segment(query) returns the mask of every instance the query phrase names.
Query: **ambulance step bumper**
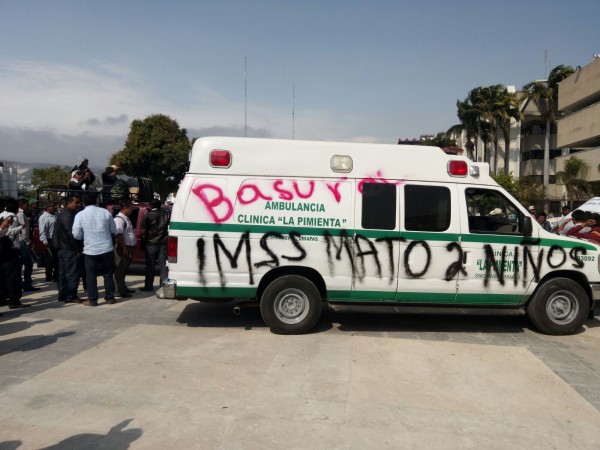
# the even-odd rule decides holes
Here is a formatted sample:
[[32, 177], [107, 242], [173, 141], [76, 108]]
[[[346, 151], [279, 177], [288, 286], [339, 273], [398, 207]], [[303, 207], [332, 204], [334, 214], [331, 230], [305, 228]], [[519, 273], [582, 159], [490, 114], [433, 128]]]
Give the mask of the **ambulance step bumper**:
[[162, 290], [162, 294], [163, 294], [162, 298], [171, 299], [175, 299], [176, 297], [176, 290], [177, 284], [175, 280], [170, 279], [166, 279], [163, 283]]

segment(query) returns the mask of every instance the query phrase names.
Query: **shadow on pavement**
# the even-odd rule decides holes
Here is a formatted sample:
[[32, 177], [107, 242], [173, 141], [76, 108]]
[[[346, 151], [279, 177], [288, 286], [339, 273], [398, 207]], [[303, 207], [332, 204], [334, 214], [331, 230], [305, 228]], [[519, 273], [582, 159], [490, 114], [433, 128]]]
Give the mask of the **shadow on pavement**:
[[393, 313], [366, 313], [337, 311], [330, 313], [333, 322], [339, 324], [337, 329], [344, 332], [366, 332], [370, 331], [399, 332], [423, 332], [466, 333], [485, 333], [489, 334], [506, 333], [522, 333], [531, 326], [525, 316], [511, 315], [439, 314]]
[[5, 323], [0, 323], [0, 336], [16, 333], [30, 328], [35, 325], [47, 323], [52, 322], [52, 319], [41, 319], [30, 322], [24, 321]]
[[123, 429], [134, 419], [128, 419], [112, 427], [106, 435], [89, 433], [83, 433], [69, 437], [56, 444], [40, 449], [43, 450], [75, 449], [100, 449], [123, 450], [128, 449], [131, 443], [140, 438], [142, 434], [141, 428]]
[[254, 328], [266, 328], [263, 321], [258, 307], [248, 307], [242, 308], [241, 312], [238, 316], [233, 313], [233, 308], [238, 302], [234, 301], [230, 301], [226, 303], [207, 303], [197, 302], [187, 305], [178, 318], [176, 322], [184, 324], [190, 327], [212, 327], [243, 328], [248, 330]]
[[[342, 332], [425, 332], [510, 334], [521, 333], [532, 328], [528, 320], [521, 312], [513, 310], [499, 310], [487, 311], [463, 309], [441, 312], [435, 309], [415, 308], [411, 310], [403, 308], [381, 311], [363, 310], [325, 307], [321, 318], [311, 333], [325, 332], [333, 328]], [[206, 303], [198, 302], [187, 305], [176, 321], [191, 327], [204, 327], [243, 328], [247, 330], [266, 327], [257, 306], [242, 307], [240, 315], [234, 315], [233, 310], [238, 301], [232, 301], [225, 303]], [[587, 321], [586, 325], [597, 322], [600, 326], [600, 320]]]
[[36, 350], [55, 343], [61, 338], [67, 337], [76, 333], [71, 331], [69, 332], [63, 332], [52, 335], [34, 335], [8, 339], [9, 340], [0, 341], [0, 356], [10, 353], [19, 351], [22, 352]]

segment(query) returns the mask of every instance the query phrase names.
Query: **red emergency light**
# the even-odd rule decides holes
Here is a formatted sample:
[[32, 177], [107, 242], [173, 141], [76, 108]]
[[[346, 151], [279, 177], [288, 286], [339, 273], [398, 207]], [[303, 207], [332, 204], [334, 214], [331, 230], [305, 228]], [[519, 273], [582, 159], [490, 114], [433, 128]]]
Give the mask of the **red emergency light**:
[[213, 167], [227, 168], [231, 166], [231, 162], [232, 158], [230, 152], [226, 150], [212, 150], [210, 153], [210, 165]]
[[448, 164], [448, 172], [451, 176], [462, 177], [466, 177], [468, 173], [468, 166], [467, 162], [463, 161], [452, 160]]

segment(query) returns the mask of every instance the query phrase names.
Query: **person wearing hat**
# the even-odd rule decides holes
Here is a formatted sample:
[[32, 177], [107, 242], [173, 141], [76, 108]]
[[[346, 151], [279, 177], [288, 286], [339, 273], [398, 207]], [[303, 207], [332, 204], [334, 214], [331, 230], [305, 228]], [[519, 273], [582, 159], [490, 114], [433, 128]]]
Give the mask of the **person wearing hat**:
[[113, 185], [117, 179], [117, 172], [119, 168], [115, 165], [110, 165], [112, 166], [107, 166], [101, 176], [103, 185]]
[[535, 206], [532, 205], [528, 207], [529, 214], [530, 213], [533, 217], [537, 217], [536, 210]]
[[91, 170], [88, 166], [89, 162], [87, 158], [83, 157], [79, 157], [76, 165], [72, 169], [71, 177], [74, 177], [76, 171], [80, 170], [82, 174], [83, 181], [89, 188], [95, 180], [95, 176]]
[[118, 166], [114, 165], [110, 165], [112, 166], [107, 166], [101, 176], [103, 186], [102, 191], [102, 203], [108, 203], [110, 198], [110, 192], [112, 187], [116, 182], [118, 178], [117, 177]]
[[68, 190], [73, 191], [79, 191], [86, 190], [87, 188], [86, 180], [81, 170], [76, 170], [68, 184]]

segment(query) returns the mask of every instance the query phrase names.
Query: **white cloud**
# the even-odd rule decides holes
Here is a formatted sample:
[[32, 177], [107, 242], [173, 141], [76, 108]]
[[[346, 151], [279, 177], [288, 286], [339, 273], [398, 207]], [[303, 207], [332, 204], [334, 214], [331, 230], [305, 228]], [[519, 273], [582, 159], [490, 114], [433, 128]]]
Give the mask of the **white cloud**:
[[[26, 60], [9, 61], [0, 61], [0, 152], [4, 159], [28, 162], [55, 162], [69, 164], [78, 155], [86, 153], [103, 165], [110, 155], [122, 148], [132, 120], [144, 118], [151, 114], [160, 113], [168, 115], [190, 131], [189, 138], [211, 134], [244, 136], [244, 100], [233, 101], [199, 80], [194, 80], [193, 86], [179, 85], [174, 81], [161, 97], [157, 86], [150, 86], [145, 78], [128, 68], [108, 62], [97, 62], [93, 68]], [[294, 132], [296, 139], [371, 142], [395, 142], [397, 137], [362, 136], [359, 131], [365, 129], [364, 119], [350, 113], [336, 114], [332, 111], [295, 107]], [[284, 138], [292, 138], [292, 108], [279, 105], [263, 105], [252, 99], [247, 106], [248, 136]], [[176, 103], [171, 92], [176, 92], [185, 100]]]
[[139, 83], [138, 79], [124, 77], [125, 71], [119, 72], [113, 68], [100, 67], [95, 71], [74, 66], [27, 61], [0, 62], [0, 96], [4, 105], [0, 112], [0, 121], [4, 126], [46, 130], [75, 135], [87, 132], [98, 134], [120, 134], [127, 129], [127, 123], [102, 122], [100, 127], [87, 121], [96, 118], [118, 117], [124, 115], [133, 115], [149, 109], [151, 97]]

